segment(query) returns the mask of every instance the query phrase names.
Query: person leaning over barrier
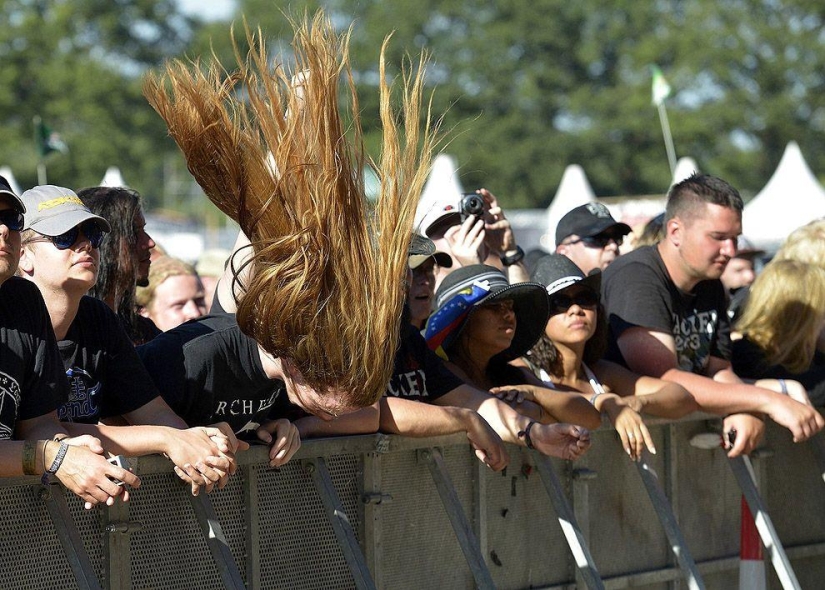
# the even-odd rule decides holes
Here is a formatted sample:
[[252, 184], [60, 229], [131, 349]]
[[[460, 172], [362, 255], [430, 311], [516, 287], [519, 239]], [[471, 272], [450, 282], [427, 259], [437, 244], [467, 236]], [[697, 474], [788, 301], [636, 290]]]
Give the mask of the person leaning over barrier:
[[[550, 314], [541, 337], [528, 354], [519, 359], [551, 389], [581, 393], [600, 413], [606, 414], [619, 435], [625, 452], [634, 460], [640, 459], [645, 445], [655, 455], [655, 447], [640, 413], [672, 419], [679, 418], [698, 409], [695, 400], [684, 388], [674, 383], [635, 374], [622, 367], [601, 358], [606, 347], [607, 331], [606, 319], [600, 301], [601, 272], [597, 271], [587, 276], [565, 255], [553, 254], [540, 259], [534, 271], [533, 280], [545, 286], [550, 301]], [[529, 386], [501, 387], [493, 391], [511, 398], [510, 392], [514, 389], [543, 405], [555, 394], [546, 389]]]
[[[503, 441], [536, 449], [544, 454], [571, 460], [580, 457], [590, 447], [590, 434], [586, 428], [562, 423], [548, 424], [549, 416], [542, 416], [540, 407], [527, 401], [523, 406], [533, 406], [524, 413], [519, 412], [486, 391], [447, 370], [443, 360], [431, 350], [434, 346], [413, 329], [408, 332], [405, 344], [411, 351], [418, 350], [418, 356], [397, 357], [397, 379], [392, 382], [382, 402], [381, 430], [412, 436], [426, 436], [437, 434], [431, 424], [449, 425], [457, 431], [464, 430], [455, 418], [453, 408], [466, 408], [478, 413]], [[428, 337], [442, 332], [437, 327], [465, 323], [475, 300], [485, 299], [496, 287], [487, 282], [478, 282], [465, 291], [463, 301], [454, 300], [450, 310], [439, 305], [439, 313], [431, 317], [427, 330]], [[490, 270], [501, 283], [508, 284], [502, 272], [490, 267], [478, 265], [457, 270], [459, 276], [479, 267]], [[434, 381], [422, 372], [421, 366], [431, 367], [444, 376]], [[546, 314], [546, 296], [537, 300], [537, 315]], [[529, 335], [519, 339], [518, 350], [531, 344]], [[411, 399], [431, 402], [424, 407], [414, 405]], [[434, 417], [425, 419], [426, 414]]]
[[[186, 423], [171, 410], [154, 387], [118, 319], [105, 303], [85, 295], [97, 278], [100, 246], [109, 228], [108, 222], [90, 211], [70, 189], [46, 184], [24, 191], [22, 198], [27, 207], [20, 262], [20, 273], [36, 285], [44, 297], [70, 388], [68, 397], [59, 407], [58, 416], [70, 433], [86, 433], [101, 437], [107, 449], [117, 454], [132, 456], [164, 452], [173, 462], [180, 477], [192, 484], [193, 494], [203, 485], [209, 492], [214, 484], [224, 485], [228, 476], [235, 468], [233, 454], [238, 447], [234, 437], [224, 435], [219, 428], [186, 429]], [[135, 426], [124, 428], [116, 425], [124, 422]]]
[[[769, 262], [753, 284], [745, 307], [736, 327], [743, 337], [732, 344], [732, 365], [736, 374], [748, 379], [780, 379], [790, 394], [803, 403], [808, 399], [816, 406], [825, 406], [825, 270], [820, 266], [787, 259]], [[800, 382], [807, 392], [808, 398], [792, 388]]]
[[18, 196], [14, 194], [5, 178], [0, 177], [0, 351], [0, 476], [43, 475], [46, 482], [49, 474], [54, 474], [61, 483], [85, 501], [86, 509], [103, 502], [111, 506], [118, 494], [126, 501], [129, 495], [127, 486], [119, 486], [112, 480], [117, 479], [132, 487], [140, 486], [139, 478], [125, 469], [111, 464], [105, 459], [100, 441], [92, 436], [69, 437], [64, 427], [57, 419], [56, 409], [60, 398], [66, 395], [67, 386], [47, 311], [38, 289], [32, 284], [14, 275], [18, 265], [25, 208]]
[[729, 457], [748, 453], [758, 444], [764, 432], [763, 413], [790, 430], [795, 441], [803, 441], [821, 430], [825, 422], [815, 409], [780, 393], [778, 381], [775, 390], [744, 384], [730, 367], [730, 331], [724, 289], [719, 279], [728, 261], [735, 253], [737, 237], [741, 234], [742, 200], [737, 191], [725, 181], [708, 175], [694, 175], [670, 188], [665, 217], [665, 237], [655, 246], [643, 247], [621, 257], [609, 266], [603, 276], [602, 293], [608, 316], [611, 335], [607, 358], [624, 365], [637, 373], [675, 382], [686, 388], [696, 400], [701, 410], [723, 416]]

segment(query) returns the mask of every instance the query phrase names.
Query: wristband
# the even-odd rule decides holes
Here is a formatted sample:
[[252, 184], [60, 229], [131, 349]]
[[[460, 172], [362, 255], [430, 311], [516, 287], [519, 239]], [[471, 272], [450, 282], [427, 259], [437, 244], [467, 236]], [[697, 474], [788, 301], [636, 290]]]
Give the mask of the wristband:
[[22, 470], [25, 475], [37, 475], [36, 466], [36, 448], [37, 444], [36, 441], [30, 440], [24, 441], [22, 456]]
[[518, 432], [517, 434], [518, 438], [522, 438], [525, 440], [525, 444], [528, 449], [535, 449], [530, 435], [530, 431], [537, 422], [530, 420], [524, 430]]
[[508, 267], [518, 263], [524, 258], [525, 254], [524, 250], [518, 245], [515, 247], [516, 253], [509, 255], [503, 253], [499, 256], [502, 263], [505, 267]]
[[600, 392], [595, 393], [594, 395], [590, 397], [589, 401], [594, 407], [595, 409], [595, 404], [598, 397], [603, 393], [605, 393], [600, 391]]
[[781, 393], [785, 395], [788, 395], [788, 391], [785, 379], [781, 378], [778, 381], [781, 389]]
[[[67, 444], [61, 441], [58, 451], [51, 465], [42, 476], [41, 481], [46, 486], [49, 482], [49, 475], [54, 474], [59, 470], [69, 448]], [[45, 453], [44, 455], [44, 462], [45, 460]]]

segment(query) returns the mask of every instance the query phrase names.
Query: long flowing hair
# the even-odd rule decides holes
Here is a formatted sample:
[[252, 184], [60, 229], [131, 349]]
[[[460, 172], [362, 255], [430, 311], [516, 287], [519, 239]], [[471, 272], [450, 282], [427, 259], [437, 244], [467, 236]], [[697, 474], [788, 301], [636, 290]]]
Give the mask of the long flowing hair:
[[[388, 40], [381, 46], [379, 90], [383, 143], [378, 163], [368, 158], [363, 148], [358, 99], [348, 57], [350, 31], [338, 35], [322, 11], [295, 23], [293, 46], [298, 84], [283, 65], [272, 68], [261, 33], [246, 32], [251, 51], [244, 57], [236, 47], [237, 70], [227, 73], [215, 57], [209, 64], [170, 62], [163, 73], [147, 76], [143, 91], [185, 156], [190, 171], [213, 203], [237, 222], [252, 244], [251, 273], [237, 307], [239, 327], [273, 355], [291, 360], [316, 391], [342, 390], [352, 405], [369, 406], [383, 394], [392, 374], [394, 352], [399, 344], [408, 248], [417, 201], [428, 174], [438, 132], [423, 99], [425, 56], [406, 65], [401, 76], [401, 113], [392, 107], [395, 82], [388, 74], [384, 56]], [[380, 177], [380, 195], [372, 212], [365, 197], [364, 170], [369, 163]], [[339, 106], [339, 80], [348, 91], [348, 120], [344, 122]]]
[[762, 349], [770, 365], [781, 365], [794, 374], [808, 369], [813, 359], [816, 348], [816, 342], [825, 320], [825, 271], [822, 267], [794, 260], [774, 260], [767, 264], [752, 285], [745, 309], [736, 327], [747, 338]]

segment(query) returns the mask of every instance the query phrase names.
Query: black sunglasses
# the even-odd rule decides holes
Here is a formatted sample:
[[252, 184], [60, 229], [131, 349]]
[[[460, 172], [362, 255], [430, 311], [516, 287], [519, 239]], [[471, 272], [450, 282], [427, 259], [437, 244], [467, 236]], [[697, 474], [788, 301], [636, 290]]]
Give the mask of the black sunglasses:
[[583, 308], [595, 308], [599, 302], [599, 295], [590, 289], [583, 289], [571, 295], [561, 293], [550, 295], [549, 299], [550, 303], [551, 315], [553, 315], [566, 312], [571, 306], [575, 304]]
[[21, 231], [24, 226], [24, 215], [20, 212], [14, 209], [8, 209], [0, 211], [0, 224], [5, 226], [12, 231]]
[[99, 224], [94, 221], [86, 221], [57, 236], [44, 236], [30, 240], [30, 242], [41, 241], [50, 241], [60, 250], [64, 250], [73, 246], [76, 242], [81, 231], [88, 239], [92, 247], [96, 249], [101, 245], [105, 234]]
[[620, 234], [602, 233], [594, 236], [584, 237], [568, 242], [569, 245], [575, 244], [580, 242], [584, 243], [586, 247], [602, 249], [606, 247], [611, 241], [615, 242], [617, 246], [621, 246], [623, 243], [624, 236]]

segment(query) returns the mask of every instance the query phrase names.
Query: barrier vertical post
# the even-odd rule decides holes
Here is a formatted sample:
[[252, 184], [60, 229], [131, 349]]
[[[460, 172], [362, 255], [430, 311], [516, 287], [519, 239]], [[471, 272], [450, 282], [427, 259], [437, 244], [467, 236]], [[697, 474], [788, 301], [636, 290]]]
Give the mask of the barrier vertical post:
[[210, 499], [204, 494], [193, 496], [187, 492], [197, 520], [199, 523], [225, 588], [229, 589], [246, 590], [242, 577], [233, 557]]

